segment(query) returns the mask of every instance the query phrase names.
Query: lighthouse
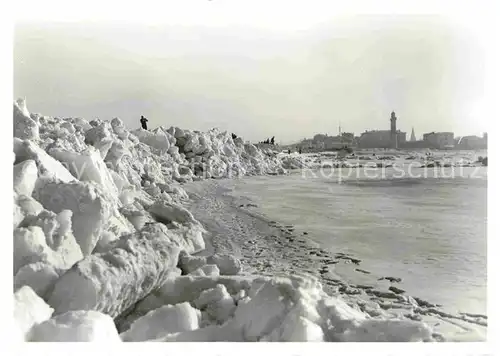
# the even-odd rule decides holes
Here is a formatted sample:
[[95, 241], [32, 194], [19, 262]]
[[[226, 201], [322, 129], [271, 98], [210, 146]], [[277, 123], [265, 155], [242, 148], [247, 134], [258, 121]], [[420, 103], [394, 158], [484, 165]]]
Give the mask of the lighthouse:
[[391, 122], [390, 138], [391, 142], [391, 148], [396, 149], [398, 148], [397, 135], [396, 128], [396, 124], [397, 118], [395, 113], [394, 110], [391, 114], [390, 122]]

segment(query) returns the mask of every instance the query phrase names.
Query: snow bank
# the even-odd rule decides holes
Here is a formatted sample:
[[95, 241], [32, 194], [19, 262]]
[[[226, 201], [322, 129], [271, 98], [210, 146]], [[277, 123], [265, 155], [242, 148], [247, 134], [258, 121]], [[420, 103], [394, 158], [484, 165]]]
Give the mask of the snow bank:
[[431, 330], [425, 324], [401, 319], [391, 320], [375, 319], [366, 313], [348, 306], [343, 300], [326, 295], [317, 279], [305, 276], [267, 277], [241, 274], [242, 266], [237, 257], [224, 255], [200, 256], [193, 255], [205, 248], [204, 228], [184, 205], [189, 198], [181, 184], [195, 180], [265, 174], [286, 174], [286, 170], [305, 167], [308, 163], [299, 156], [279, 154], [267, 148], [261, 149], [216, 128], [204, 133], [175, 127], [129, 131], [118, 117], [109, 122], [97, 119], [89, 122], [80, 118], [53, 118], [29, 113], [24, 100], [14, 102], [14, 209], [13, 213], [15, 317], [24, 340], [40, 341], [235, 341], [431, 341]]
[[120, 342], [121, 340], [111, 317], [102, 313], [90, 310], [84, 311], [81, 310], [68, 312], [57, 316], [33, 327], [31, 331], [29, 341], [42, 342], [102, 342], [107, 343]]

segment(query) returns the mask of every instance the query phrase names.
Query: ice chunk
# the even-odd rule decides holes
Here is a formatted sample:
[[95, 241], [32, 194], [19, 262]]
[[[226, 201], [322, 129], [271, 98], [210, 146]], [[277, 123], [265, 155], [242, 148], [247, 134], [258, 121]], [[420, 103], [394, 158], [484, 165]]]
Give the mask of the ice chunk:
[[141, 230], [144, 226], [149, 220], [152, 220], [144, 210], [141, 210], [136, 208], [132, 205], [121, 208], [121, 212], [130, 222], [134, 227], [137, 230]]
[[13, 198], [14, 202], [13, 217], [13, 228], [18, 227], [25, 217], [31, 215], [37, 215], [43, 210], [43, 206], [31, 197], [23, 195], [19, 195], [14, 192]]
[[190, 223], [183, 226], [178, 227], [175, 231], [181, 233], [184, 238], [184, 248], [187, 252], [191, 253], [195, 253], [201, 251], [205, 249], [205, 243], [203, 238], [203, 234], [205, 231], [203, 227], [198, 223], [192, 224], [194, 223]]
[[[170, 303], [165, 303], [156, 297], [158, 291], [154, 291], [145, 298], [140, 301], [130, 310], [116, 318], [115, 319], [115, 324], [117, 325], [119, 332], [123, 332], [129, 329], [132, 323], [139, 318], [145, 315], [149, 312], [162, 306]], [[165, 277], [167, 281], [173, 280], [181, 275], [180, 269], [175, 268], [168, 271]]]
[[29, 196], [21, 195], [15, 195], [14, 197], [15, 205], [18, 205], [22, 211], [24, 216], [33, 215], [37, 215], [43, 210], [43, 206], [37, 201], [33, 198]]
[[282, 334], [280, 335], [279, 339], [273, 340], [272, 339], [269, 341], [294, 342], [319, 342], [324, 341], [324, 334], [322, 328], [318, 325], [309, 320], [304, 317], [291, 314], [289, 314], [285, 319], [282, 326], [283, 330]]
[[14, 255], [13, 263], [14, 275], [23, 266], [30, 263], [41, 261], [48, 261], [53, 262], [52, 258], [53, 258], [52, 252], [46, 243], [43, 231], [40, 227], [34, 226], [36, 227], [22, 228], [16, 228], [13, 235]]
[[14, 200], [13, 219], [13, 228], [14, 228], [18, 227], [21, 222], [24, 218], [24, 216], [23, 212], [21, 208], [17, 203], [16, 205], [16, 199], [14, 196]]
[[31, 287], [36, 294], [44, 298], [49, 289], [59, 277], [58, 269], [46, 262], [37, 262], [35, 263], [27, 264], [19, 269], [14, 278], [14, 289], [16, 290], [26, 285]]
[[430, 327], [424, 323], [406, 320], [381, 320], [373, 319], [363, 321], [359, 326], [350, 328], [342, 333], [337, 333], [333, 330], [333, 337], [340, 341], [351, 342], [411, 342], [432, 341], [432, 331]]
[[178, 267], [182, 270], [183, 274], [188, 274], [207, 264], [207, 260], [206, 257], [200, 256], [192, 256], [183, 251], [182, 251], [180, 255], [179, 256], [179, 262]]
[[90, 123], [95, 125], [85, 133], [85, 143], [93, 146], [98, 150], [103, 160], [106, 156], [113, 143], [113, 139], [110, 128], [110, 124], [107, 122], [98, 122], [94, 120]]
[[30, 331], [34, 325], [41, 323], [49, 319], [53, 313], [53, 309], [48, 305], [28, 286], [24, 286], [14, 293], [14, 318], [17, 325], [26, 339], [29, 339]]
[[70, 182], [75, 180], [75, 177], [59, 162], [52, 157], [31, 141], [26, 140], [20, 143], [15, 144], [16, 162], [17, 164], [26, 160], [33, 160], [36, 162], [40, 176], [46, 176], [44, 177], [54, 178], [63, 182]]
[[77, 263], [58, 280], [48, 300], [58, 314], [71, 310], [98, 310], [115, 317], [117, 316], [166, 282], [169, 271], [176, 267], [179, 250], [179, 237], [169, 233], [165, 226], [158, 224], [153, 224], [148, 226], [140, 232], [123, 236], [118, 240], [112, 243], [112, 248], [108, 252], [94, 254]]
[[115, 172], [116, 171], [110, 170], [109, 171], [111, 176], [114, 184], [118, 190], [118, 193], [120, 193], [126, 188], [130, 186], [131, 186], [126, 177]]
[[219, 284], [214, 288], [203, 291], [198, 298], [194, 301], [194, 305], [201, 310], [205, 310], [210, 318], [220, 323], [225, 322], [233, 313], [236, 308], [234, 301], [224, 285]]
[[168, 334], [198, 329], [199, 325], [199, 311], [193, 308], [188, 302], [174, 305], [166, 305], [151, 311], [145, 315], [136, 320], [126, 332], [121, 335], [123, 341], [145, 341], [159, 338]]
[[111, 122], [111, 126], [114, 132], [120, 139], [125, 140], [129, 137], [129, 133], [126, 129], [121, 119], [117, 118], [113, 118]]
[[150, 207], [149, 212], [155, 216], [159, 221], [167, 224], [173, 221], [178, 222], [182, 224], [187, 223], [197, 223], [192, 214], [186, 209], [178, 205], [172, 203], [168, 203], [163, 201], [157, 201]]
[[83, 181], [92, 181], [101, 185], [105, 191], [115, 195], [119, 192], [110, 173], [99, 152], [91, 147], [84, 151], [79, 153], [66, 151], [58, 149], [54, 149], [50, 151], [51, 155], [58, 160], [66, 164], [72, 174], [80, 180]]
[[167, 131], [177, 139], [180, 138], [184, 138], [186, 135], [185, 131], [183, 129], [176, 127], [172, 127], [167, 130]]
[[251, 280], [256, 277], [234, 276], [229, 277], [225, 276], [218, 277], [196, 276], [188, 275], [169, 280], [156, 290], [154, 294], [150, 294], [143, 300], [139, 302], [136, 308], [144, 310], [150, 310], [166, 304], [176, 304], [188, 301], [193, 301], [198, 298], [202, 291], [213, 288], [218, 284], [226, 285], [226, 289], [232, 293], [235, 293], [241, 289], [250, 288]]
[[157, 130], [154, 132], [149, 131], [140, 129], [132, 132], [139, 140], [141, 142], [156, 149], [161, 151], [165, 154], [170, 147], [170, 140], [169, 138], [170, 134], [161, 130]]
[[17, 137], [21, 139], [39, 139], [39, 127], [36, 121], [31, 118], [29, 112], [26, 107], [26, 103], [24, 99], [18, 99], [14, 104], [14, 137]]
[[238, 274], [241, 270], [241, 264], [239, 260], [232, 256], [216, 254], [207, 258], [207, 263], [216, 265], [222, 275], [234, 275]]
[[25, 219], [20, 227], [37, 226], [41, 227], [45, 235], [47, 244], [51, 249], [55, 250], [61, 248], [70, 250], [73, 249], [81, 250], [76, 242], [74, 236], [72, 235], [71, 222], [72, 212], [68, 210], [64, 210], [57, 214], [43, 209], [37, 216], [31, 215], [25, 218]]
[[269, 341], [284, 341], [297, 342], [320, 341], [324, 341], [325, 337], [322, 328], [318, 323], [322, 323], [323, 320], [316, 310], [317, 300], [310, 295], [314, 291], [309, 289], [298, 293], [299, 298], [295, 298], [295, 305], [288, 313], [280, 326], [273, 331], [268, 337]]
[[61, 237], [62, 242], [52, 249], [47, 245], [46, 237], [42, 229], [38, 226], [31, 226], [27, 228], [18, 228], [14, 229], [14, 275], [24, 265], [36, 262], [48, 262], [56, 267], [64, 269], [70, 267], [83, 257], [78, 245], [74, 241], [71, 234]]
[[31, 160], [27, 160], [18, 164], [14, 166], [13, 176], [14, 184], [14, 191], [21, 195], [31, 196], [38, 176], [38, 172], [37, 167], [35, 161]]
[[262, 337], [272, 332], [274, 328], [278, 327], [285, 317], [287, 309], [286, 301], [282, 297], [280, 290], [271, 282], [266, 282], [257, 291], [254, 297], [247, 303], [238, 305], [233, 318], [232, 323], [233, 328], [241, 329], [245, 340], [248, 341], [257, 341]]
[[33, 327], [29, 341], [42, 342], [100, 342], [105, 343], [122, 342], [111, 317], [110, 316], [96, 311], [88, 310], [81, 310], [79, 311], [71, 311], [57, 316]]
[[216, 277], [220, 275], [220, 271], [217, 265], [208, 264], [200, 268], [207, 276], [212, 276]]
[[172, 223], [173, 224], [177, 223], [184, 224], [179, 226], [176, 232], [182, 233], [184, 238], [184, 249], [189, 253], [197, 252], [205, 248], [205, 245], [203, 237], [203, 232], [205, 232], [200, 223], [194, 219], [193, 215], [186, 209], [174, 203], [169, 203], [163, 200], [156, 202], [147, 209], [157, 221], [167, 225]]
[[103, 231], [93, 252], [94, 253], [103, 253], [107, 252], [111, 249], [113, 248], [113, 242], [118, 240], [118, 237], [111, 232], [109, 231]]
[[198, 275], [203, 276], [216, 277], [220, 275], [220, 271], [218, 267], [215, 265], [204, 265], [189, 273], [191, 275]]
[[94, 248], [104, 228], [108, 224], [113, 212], [113, 201], [111, 197], [99, 188], [92, 184], [85, 182], [63, 183], [48, 182], [41, 186], [35, 188], [34, 196], [40, 201], [45, 208], [54, 212], [58, 213], [64, 210], [70, 210], [73, 212], [72, 221], [72, 227], [73, 233], [84, 255], [89, 255]]

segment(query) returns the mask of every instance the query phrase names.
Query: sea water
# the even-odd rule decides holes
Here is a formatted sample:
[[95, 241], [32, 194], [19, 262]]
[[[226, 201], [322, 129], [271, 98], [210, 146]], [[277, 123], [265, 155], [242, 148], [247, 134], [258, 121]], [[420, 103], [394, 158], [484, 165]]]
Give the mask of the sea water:
[[[442, 305], [446, 310], [473, 313], [486, 314], [487, 258], [487, 239], [486, 235], [487, 215], [487, 167], [450, 168], [410, 170], [405, 164], [405, 174], [394, 168], [365, 170], [361, 169], [305, 170], [282, 177], [259, 177], [240, 180], [235, 184], [233, 194], [247, 196], [258, 204], [260, 212], [271, 219], [287, 224], [293, 224], [297, 230], [308, 231], [307, 236], [329, 251], [349, 253], [362, 260], [362, 268], [369, 271], [374, 275], [400, 277], [403, 282], [397, 285], [411, 295]], [[353, 279], [351, 275], [342, 277]]]

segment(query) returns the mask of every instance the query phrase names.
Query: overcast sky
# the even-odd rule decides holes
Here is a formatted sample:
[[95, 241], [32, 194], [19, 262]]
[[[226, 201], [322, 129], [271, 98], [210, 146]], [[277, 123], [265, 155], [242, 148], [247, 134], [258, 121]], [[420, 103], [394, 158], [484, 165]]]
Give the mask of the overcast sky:
[[[359, 133], [367, 129], [388, 129], [390, 113], [394, 109], [398, 117], [398, 127], [409, 134], [414, 126], [417, 137], [428, 131], [454, 131], [456, 135], [479, 134], [487, 129], [483, 110], [484, 54], [477, 35], [468, 27], [438, 16], [383, 15], [359, 16], [336, 16], [328, 9], [305, 12], [296, 7], [289, 17], [284, 7], [279, 14], [257, 3], [243, 18], [242, 9], [206, 2], [203, 17], [187, 11], [157, 18], [148, 25], [143, 22], [85, 22], [81, 23], [19, 22], [15, 28], [14, 51], [14, 96], [27, 98], [29, 111], [54, 116], [110, 119], [118, 116], [131, 128], [139, 127], [140, 115], [148, 117], [150, 127], [171, 125], [200, 130], [216, 127], [236, 133], [250, 140], [261, 140], [274, 135], [278, 141], [289, 142], [320, 133], [336, 134], [340, 122], [344, 131]], [[222, 21], [221, 12], [230, 17], [233, 21]]]

